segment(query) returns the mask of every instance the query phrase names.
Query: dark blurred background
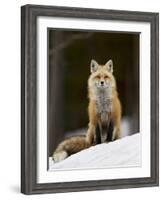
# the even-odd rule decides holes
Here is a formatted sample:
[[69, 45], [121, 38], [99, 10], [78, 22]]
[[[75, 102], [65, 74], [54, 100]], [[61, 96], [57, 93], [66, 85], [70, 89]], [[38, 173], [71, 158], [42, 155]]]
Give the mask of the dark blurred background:
[[49, 142], [48, 147], [49, 155], [51, 155], [58, 144], [63, 140], [65, 136], [81, 133], [85, 133], [87, 128], [88, 120], [87, 108], [88, 104], [87, 91], [87, 82], [90, 72], [90, 67], [89, 67], [91, 59], [95, 59], [100, 64], [105, 64], [110, 59], [112, 59], [114, 64], [114, 74], [116, 78], [120, 100], [121, 100], [123, 117], [122, 118], [122, 136], [129, 135], [139, 132], [139, 34], [110, 32], [88, 32], [80, 31], [60, 30], [48, 29], [48, 54], [49, 58], [48, 69], [48, 140]]

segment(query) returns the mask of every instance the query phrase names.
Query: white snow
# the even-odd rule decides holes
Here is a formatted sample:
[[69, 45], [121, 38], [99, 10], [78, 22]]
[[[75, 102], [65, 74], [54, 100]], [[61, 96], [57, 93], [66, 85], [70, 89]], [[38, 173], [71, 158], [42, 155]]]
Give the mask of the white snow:
[[131, 136], [127, 136], [113, 142], [106, 143], [97, 145], [84, 150], [71, 156], [60, 162], [56, 163], [51, 159], [51, 156], [49, 159], [49, 170], [66, 170], [75, 169], [102, 168], [106, 168], [127, 167], [137, 167], [141, 166], [141, 137], [140, 133], [138, 133]]

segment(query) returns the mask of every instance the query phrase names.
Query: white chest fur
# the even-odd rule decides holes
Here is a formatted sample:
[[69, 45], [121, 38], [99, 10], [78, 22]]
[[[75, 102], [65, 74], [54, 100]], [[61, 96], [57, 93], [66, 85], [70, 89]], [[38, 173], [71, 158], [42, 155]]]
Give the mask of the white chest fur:
[[112, 93], [111, 89], [107, 88], [102, 90], [97, 89], [95, 93], [96, 97], [96, 111], [98, 115], [101, 119], [102, 122], [104, 122], [108, 121], [109, 113], [113, 112], [112, 111]]

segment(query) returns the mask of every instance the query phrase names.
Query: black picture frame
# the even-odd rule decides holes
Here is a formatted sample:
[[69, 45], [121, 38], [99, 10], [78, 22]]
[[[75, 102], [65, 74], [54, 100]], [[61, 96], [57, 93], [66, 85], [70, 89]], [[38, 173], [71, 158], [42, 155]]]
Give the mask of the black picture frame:
[[[28, 194], [51, 193], [77, 191], [100, 190], [110, 189], [157, 186], [159, 185], [159, 13], [127, 11], [113, 10], [92, 9], [82, 8], [60, 7], [37, 5], [26, 5], [21, 7], [21, 193]], [[37, 36], [36, 31], [36, 21], [39, 16], [66, 17], [85, 19], [119, 20], [121, 21], [140, 22], [146, 22], [150, 23], [150, 28], [151, 36], [150, 40], [151, 46], [151, 97], [151, 114], [150, 118], [151, 122], [151, 164], [151, 177], [125, 179], [80, 181], [74, 182], [50, 183], [39, 184], [36, 180], [37, 174], [36, 162], [37, 158], [36, 148], [37, 142], [37, 71], [36, 54], [37, 56], [36, 40]]]

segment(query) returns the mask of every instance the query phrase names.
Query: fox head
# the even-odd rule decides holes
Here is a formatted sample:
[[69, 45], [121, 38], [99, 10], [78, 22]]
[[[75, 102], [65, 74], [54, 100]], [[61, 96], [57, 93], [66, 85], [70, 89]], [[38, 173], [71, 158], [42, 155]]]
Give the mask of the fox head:
[[91, 74], [89, 78], [88, 83], [89, 88], [95, 88], [101, 90], [103, 90], [107, 88], [110, 89], [116, 88], [116, 84], [115, 79], [113, 75], [113, 62], [114, 61], [110, 60], [104, 65], [99, 65], [95, 60], [91, 60], [90, 67]]

